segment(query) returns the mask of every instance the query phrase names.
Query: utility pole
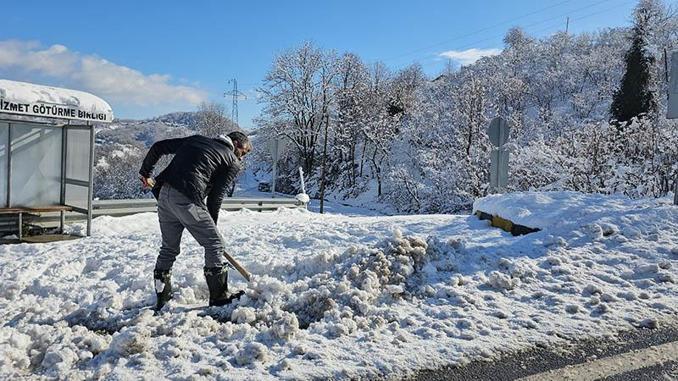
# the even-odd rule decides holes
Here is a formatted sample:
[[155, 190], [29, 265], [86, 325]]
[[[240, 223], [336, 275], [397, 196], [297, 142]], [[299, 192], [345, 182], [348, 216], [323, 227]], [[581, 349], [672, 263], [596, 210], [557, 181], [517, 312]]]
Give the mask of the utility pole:
[[566, 20], [566, 25], [565, 34], [568, 34], [569, 26], [569, 15]]
[[224, 93], [224, 97], [231, 96], [232, 98], [232, 114], [231, 118], [234, 123], [238, 126], [238, 101], [240, 98], [247, 99], [246, 95], [242, 92], [238, 90], [237, 79], [234, 78], [230, 80], [229, 79], [228, 84], [233, 84], [232, 90]]

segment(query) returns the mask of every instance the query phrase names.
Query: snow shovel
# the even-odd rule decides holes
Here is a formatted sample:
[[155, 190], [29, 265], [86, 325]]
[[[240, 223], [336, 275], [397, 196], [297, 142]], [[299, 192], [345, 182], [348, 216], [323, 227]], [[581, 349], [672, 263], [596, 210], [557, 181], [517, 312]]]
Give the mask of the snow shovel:
[[[248, 282], [250, 282], [251, 278], [251, 274], [234, 258], [226, 251], [224, 250], [223, 254], [226, 259], [247, 281]], [[225, 247], [225, 243], [222, 234], [217, 231], [217, 233], [219, 237], [223, 247]]]
[[251, 278], [251, 276], [249, 272], [241, 265], [229, 254], [225, 251], [223, 253], [224, 256], [233, 267], [249, 282]]

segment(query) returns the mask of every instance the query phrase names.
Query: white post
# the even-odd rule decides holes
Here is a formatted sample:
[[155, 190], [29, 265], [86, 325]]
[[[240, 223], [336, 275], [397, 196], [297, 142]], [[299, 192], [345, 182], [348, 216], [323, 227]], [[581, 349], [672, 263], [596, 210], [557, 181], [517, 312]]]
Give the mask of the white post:
[[299, 171], [302, 191], [303, 194], [306, 194], [304, 178], [304, 175], [302, 167], [299, 167]]

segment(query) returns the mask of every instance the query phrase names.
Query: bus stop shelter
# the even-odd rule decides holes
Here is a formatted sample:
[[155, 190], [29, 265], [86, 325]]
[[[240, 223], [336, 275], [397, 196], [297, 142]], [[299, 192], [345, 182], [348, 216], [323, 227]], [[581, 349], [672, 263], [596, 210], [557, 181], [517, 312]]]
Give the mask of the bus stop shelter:
[[13, 227], [21, 241], [25, 216], [43, 213], [60, 213], [60, 230], [63, 234], [66, 212], [82, 213], [87, 216], [87, 236], [91, 234], [95, 124], [110, 123], [114, 117], [111, 108], [103, 99], [84, 92], [0, 79], [0, 213], [5, 221], [10, 221], [2, 230]]

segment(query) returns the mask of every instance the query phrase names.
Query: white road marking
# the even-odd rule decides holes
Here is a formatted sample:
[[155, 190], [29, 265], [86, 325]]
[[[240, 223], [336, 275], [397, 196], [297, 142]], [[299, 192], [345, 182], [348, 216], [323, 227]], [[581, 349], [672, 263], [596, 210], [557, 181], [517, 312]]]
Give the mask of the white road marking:
[[594, 380], [632, 371], [638, 369], [664, 363], [668, 361], [678, 361], [678, 341], [674, 341], [669, 343], [631, 351], [629, 352], [584, 363], [572, 365], [525, 377], [518, 380], [520, 381], [575, 380]]

